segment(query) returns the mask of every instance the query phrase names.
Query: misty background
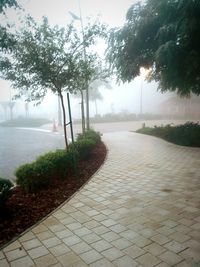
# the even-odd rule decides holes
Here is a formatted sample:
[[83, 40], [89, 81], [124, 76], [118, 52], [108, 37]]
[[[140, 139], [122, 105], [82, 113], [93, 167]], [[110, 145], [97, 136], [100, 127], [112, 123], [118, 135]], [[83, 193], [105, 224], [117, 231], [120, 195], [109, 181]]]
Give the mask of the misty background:
[[[168, 113], [189, 113], [184, 110], [181, 103], [177, 108], [177, 101], [185, 104], [184, 100], [176, 100], [180, 98], [171, 93], [160, 93], [157, 89], [157, 84], [154, 82], [149, 83], [145, 81], [143, 76], [140, 76], [130, 83], [121, 84], [117, 84], [114, 79], [110, 81], [111, 89], [107, 89], [102, 86], [99, 90], [102, 96], [102, 100], [90, 102], [90, 117], [97, 115], [103, 115], [109, 113], [117, 114], [118, 113], [131, 113], [138, 114], [145, 113], [170, 115]], [[65, 26], [73, 19], [69, 12], [79, 15], [79, 8], [78, 1], [70, 0], [20, 0], [19, 3], [25, 10], [17, 10], [11, 9], [7, 12], [6, 19], [18, 26], [25, 13], [29, 13], [37, 21], [41, 21], [43, 16], [47, 16], [50, 24], [54, 25]], [[5, 108], [4, 102], [13, 102], [12, 115], [13, 119], [20, 116], [39, 117], [43, 117], [52, 120], [58, 121], [58, 97], [50, 93], [45, 97], [43, 102], [37, 106], [33, 103], [25, 104], [24, 99], [17, 100], [13, 100], [16, 91], [12, 89], [9, 81], [0, 80], [0, 121], [11, 118], [11, 113], [9, 108]], [[116, 6], [116, 1], [112, 0], [108, 1], [104, 0], [100, 1], [85, 0], [81, 2], [81, 10], [84, 24], [89, 17], [95, 18], [99, 17], [101, 21], [108, 25], [109, 28], [122, 26], [125, 21], [126, 12], [131, 5], [138, 1], [124, 0], [118, 0]], [[80, 106], [80, 99], [71, 97], [71, 106], [73, 119], [79, 119], [81, 115]], [[106, 46], [106, 44], [101, 41], [94, 48], [103, 59]], [[197, 107], [194, 112], [189, 111], [191, 117], [195, 114], [195, 120], [199, 115], [199, 111]], [[188, 100], [186, 106], [192, 106], [191, 100]], [[80, 28], [80, 22], [76, 21], [77, 28]], [[169, 101], [174, 102], [169, 105]], [[199, 106], [199, 97], [197, 104]]]

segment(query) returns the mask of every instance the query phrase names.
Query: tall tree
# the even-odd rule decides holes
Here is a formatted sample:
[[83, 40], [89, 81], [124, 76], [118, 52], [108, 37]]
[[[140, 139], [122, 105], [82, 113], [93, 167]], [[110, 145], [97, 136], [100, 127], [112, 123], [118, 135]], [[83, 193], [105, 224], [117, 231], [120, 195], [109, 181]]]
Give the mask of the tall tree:
[[4, 12], [5, 8], [12, 7], [17, 7], [18, 5], [16, 0], [0, 0], [0, 13]]
[[[96, 54], [93, 58], [93, 62], [90, 61], [90, 62], [89, 66], [92, 68], [90, 72], [90, 76], [87, 80], [87, 84], [89, 92], [89, 100], [92, 101], [96, 101], [96, 99], [103, 99], [103, 97], [99, 91], [99, 87], [103, 86], [109, 89], [111, 88], [111, 87], [110, 83], [107, 78], [111, 76], [111, 72], [110, 71], [107, 67], [103, 65], [102, 59]], [[85, 88], [80, 85], [79, 86], [79, 90], [75, 91], [74, 97], [81, 98], [81, 103], [82, 123], [82, 129], [83, 133], [85, 131], [85, 127], [83, 124], [84, 104], [84, 93]], [[88, 57], [87, 59], [86, 63], [88, 61]], [[85, 83], [80, 82], [83, 84]]]
[[101, 62], [97, 54], [96, 53], [94, 54], [87, 54], [87, 60], [84, 59], [79, 66], [79, 71], [80, 69], [79, 76], [76, 80], [74, 86], [74, 90], [73, 92], [75, 97], [77, 97], [81, 98], [81, 109], [82, 127], [82, 131], [84, 134], [86, 127], [85, 118], [84, 99], [84, 92], [87, 86], [95, 79], [101, 75], [106, 71], [101, 68], [100, 70]]
[[[4, 25], [0, 25], [0, 51], [8, 49], [12, 49], [12, 47], [14, 44], [14, 37], [10, 32], [9, 34], [8, 28]], [[0, 0], [0, 13], [1, 15], [5, 15], [5, 11], [7, 8], [16, 7], [14, 8], [19, 7], [16, 0]]]
[[130, 81], [139, 75], [140, 67], [148, 68], [152, 68], [151, 78], [159, 82], [159, 89], [162, 91], [176, 91], [179, 95], [188, 96], [192, 92], [198, 95], [200, 94], [200, 47], [199, 43], [200, 37], [200, 0], [167, 0], [148, 0], [131, 6], [127, 13], [125, 25], [121, 28], [112, 30], [109, 37], [108, 58], [112, 66], [116, 71], [119, 80], [126, 81]]
[[15, 37], [16, 43], [9, 55], [4, 55], [0, 63], [0, 68], [3, 78], [10, 80], [12, 83], [13, 87], [18, 89], [18, 96], [27, 95], [27, 90], [29, 93], [29, 100], [41, 102], [49, 89], [60, 97], [63, 115], [63, 123], [66, 148], [68, 145], [66, 127], [66, 118], [63, 92], [66, 91], [72, 92], [77, 89], [80, 81], [84, 82], [89, 79], [93, 72], [90, 62], [93, 62], [93, 55], [88, 54], [86, 63], [84, 60], [82, 50], [83, 45], [87, 47], [94, 43], [94, 38], [101, 30], [101, 25], [93, 24], [84, 31], [87, 37], [84, 43], [81, 41], [73, 24], [69, 24], [66, 28], [59, 28], [58, 26], [50, 27], [47, 18], [44, 18], [42, 24], [38, 25], [31, 17], [28, 17], [27, 26], [21, 31], [17, 33]]
[[107, 89], [112, 89], [112, 87], [109, 80], [105, 79], [97, 79], [93, 81], [89, 86], [90, 97], [90, 101], [93, 101], [95, 103], [95, 107], [96, 115], [98, 115], [98, 111], [97, 102], [98, 100], [102, 101], [104, 97], [100, 91], [100, 88], [103, 87]]

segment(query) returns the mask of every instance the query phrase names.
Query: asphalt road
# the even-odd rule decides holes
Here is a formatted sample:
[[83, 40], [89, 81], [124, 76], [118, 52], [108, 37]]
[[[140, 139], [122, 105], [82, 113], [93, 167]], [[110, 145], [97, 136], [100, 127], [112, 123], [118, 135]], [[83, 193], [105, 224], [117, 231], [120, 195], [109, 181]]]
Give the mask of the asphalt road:
[[13, 180], [15, 179], [14, 172], [16, 168], [22, 164], [33, 161], [37, 157], [45, 152], [53, 150], [64, 147], [64, 144], [62, 135], [50, 132], [44, 131], [39, 131], [28, 129], [20, 129], [12, 128], [0, 127], [0, 177], [8, 178]]

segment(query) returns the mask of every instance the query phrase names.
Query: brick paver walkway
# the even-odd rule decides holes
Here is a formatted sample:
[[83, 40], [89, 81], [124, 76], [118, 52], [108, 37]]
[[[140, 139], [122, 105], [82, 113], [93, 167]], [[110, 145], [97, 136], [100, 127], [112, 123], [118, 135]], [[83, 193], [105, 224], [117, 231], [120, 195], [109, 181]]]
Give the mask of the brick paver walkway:
[[5, 248], [0, 253], [0, 267], [14, 266], [24, 267], [35, 266], [52, 266], [56, 267], [67, 266], [82, 267], [87, 266], [96, 267], [100, 266], [104, 267], [115, 266], [127, 267], [142, 266], [155, 266], [159, 267], [172, 266], [200, 266], [200, 149], [177, 146], [153, 137], [127, 132], [105, 134], [103, 138], [109, 150], [108, 157], [104, 165], [88, 184], [67, 203], [38, 225]]

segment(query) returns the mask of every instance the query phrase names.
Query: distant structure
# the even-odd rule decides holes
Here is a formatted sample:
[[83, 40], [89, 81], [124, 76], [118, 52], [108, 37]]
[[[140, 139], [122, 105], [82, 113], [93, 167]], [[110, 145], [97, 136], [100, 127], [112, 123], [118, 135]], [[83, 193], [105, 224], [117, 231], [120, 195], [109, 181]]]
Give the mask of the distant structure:
[[159, 109], [159, 113], [163, 115], [163, 117], [166, 117], [172, 119], [191, 119], [200, 120], [200, 96], [197, 96], [193, 95], [189, 98], [182, 98], [178, 96], [173, 96], [166, 100], [160, 105]]
[[[4, 118], [2, 119], [6, 120], [10, 119], [11, 121], [13, 118], [13, 109], [16, 103], [12, 101], [1, 101], [0, 104], [4, 111]], [[10, 114], [9, 116], [8, 114], [8, 109]]]
[[25, 102], [25, 113], [27, 119], [29, 116], [29, 102]]

